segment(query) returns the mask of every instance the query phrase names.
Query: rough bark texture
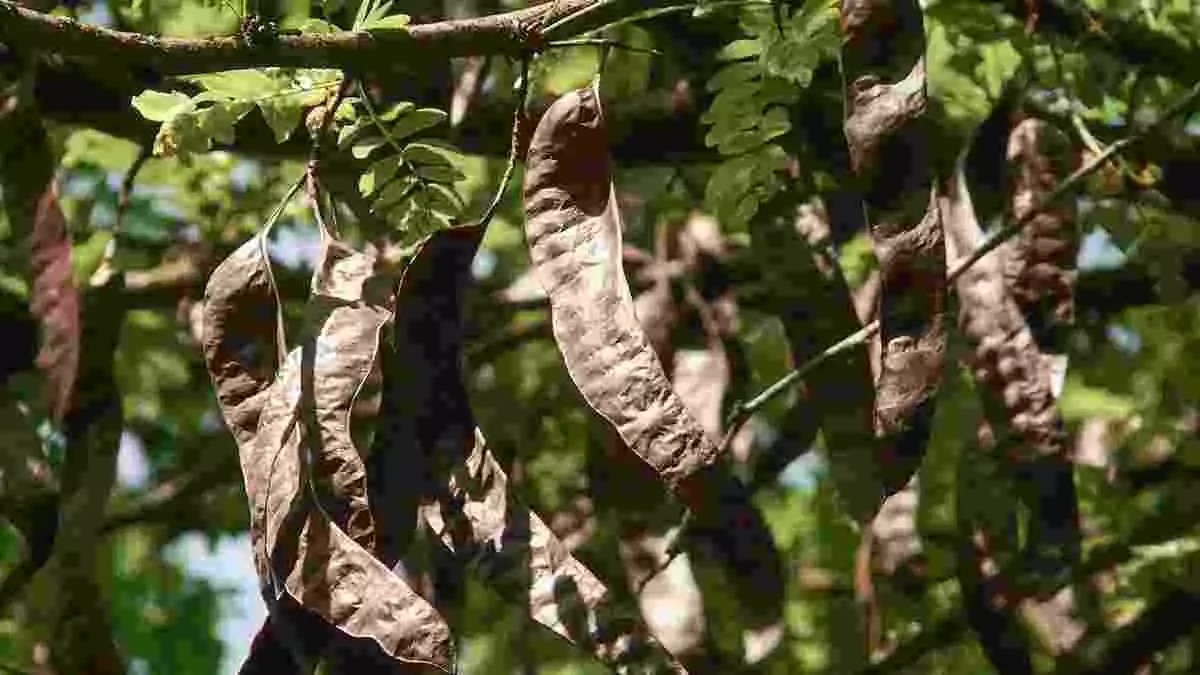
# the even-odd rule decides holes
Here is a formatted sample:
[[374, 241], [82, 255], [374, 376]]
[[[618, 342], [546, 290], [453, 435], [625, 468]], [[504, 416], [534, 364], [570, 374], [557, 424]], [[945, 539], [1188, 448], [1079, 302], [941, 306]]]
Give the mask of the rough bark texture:
[[38, 48], [53, 43], [56, 52], [64, 56], [107, 59], [125, 66], [153, 66], [174, 74], [269, 66], [343, 67], [368, 66], [382, 57], [423, 61], [470, 55], [515, 54], [536, 43], [536, 26], [546, 19], [555, 20], [593, 4], [597, 0], [566, 0], [506, 13], [477, 18], [413, 25], [401, 30], [369, 32], [342, 31], [328, 34], [282, 35], [268, 44], [251, 44], [240, 36], [192, 39], [163, 37], [111, 30], [65, 17], [47, 15], [21, 7], [10, 0], [0, 0], [0, 41]]
[[881, 269], [882, 283], [880, 314], [883, 354], [875, 406], [875, 429], [885, 442], [881, 444], [888, 492], [899, 491], [918, 466], [929, 434], [944, 353], [945, 252], [925, 133], [926, 90], [923, 17], [916, 0], [842, 0], [841, 23], [845, 38], [842, 53], [846, 108], [845, 133], [849, 146], [852, 168], [860, 184], [867, 221]]
[[54, 581], [49, 589], [51, 622], [49, 665], [59, 674], [82, 672], [115, 675], [126, 672], [122, 656], [113, 638], [106, 600], [99, 577], [103, 517], [116, 477], [117, 458], [123, 421], [120, 397], [112, 368], [123, 318], [120, 282], [110, 281], [108, 285], [92, 289], [84, 304], [82, 318], [90, 341], [81, 361], [75, 394], [64, 420], [67, 442], [66, 459], [61, 478], [62, 492], [58, 529], [71, 535], [57, 537], [52, 557], [42, 578]]

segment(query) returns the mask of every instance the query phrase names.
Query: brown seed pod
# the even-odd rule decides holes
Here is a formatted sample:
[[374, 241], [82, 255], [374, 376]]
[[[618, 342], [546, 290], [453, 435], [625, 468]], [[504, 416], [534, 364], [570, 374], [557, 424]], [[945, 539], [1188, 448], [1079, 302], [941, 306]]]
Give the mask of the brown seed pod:
[[31, 255], [32, 277], [31, 310], [43, 326], [41, 347], [36, 363], [46, 374], [52, 414], [55, 419], [61, 419], [70, 404], [79, 362], [81, 334], [79, 293], [72, 279], [71, 246], [64, 216], [59, 206], [54, 186], [52, 181], [38, 200], [31, 239]]
[[769, 532], [751, 503], [749, 492], [719, 461], [719, 450], [675, 393], [634, 312], [634, 303], [622, 265], [622, 224], [611, 181], [604, 121], [595, 90], [581, 89], [561, 96], [545, 113], [531, 139], [524, 186], [527, 238], [534, 268], [550, 300], [554, 336], [570, 376], [588, 404], [620, 435], [626, 446], [651, 468], [695, 514], [694, 531], [708, 540], [733, 575], [747, 583], [742, 604], [759, 612], [755, 626], [774, 624], [782, 593], [782, 570]]
[[527, 603], [533, 619], [562, 637], [590, 650], [597, 658], [620, 672], [682, 672], [675, 660], [652, 639], [638, 616], [621, 616], [604, 584], [567, 551], [541, 518], [519, 503], [509, 491], [507, 476], [488, 449], [471, 413], [460, 365], [463, 344], [462, 301], [470, 280], [470, 265], [484, 233], [483, 226], [470, 226], [441, 231], [426, 238], [406, 269], [398, 292], [394, 342], [385, 359], [383, 404], [385, 424], [378, 430], [371, 460], [371, 493], [378, 517], [382, 555], [388, 563], [401, 558], [410, 541], [415, 510], [457, 563], [438, 573], [471, 572], [509, 599]]
[[[314, 388], [303, 383], [315, 373], [317, 359], [306, 369], [301, 348], [292, 351], [273, 379], [268, 375], [284, 345], [279, 319], [279, 307], [265, 249], [264, 233], [238, 249], [212, 273], [205, 293], [204, 352], [224, 416], [237, 441], [251, 510], [251, 535], [258, 569], [269, 604], [273, 605], [285, 594], [338, 629], [344, 635], [371, 639], [397, 661], [426, 664], [449, 671], [452, 660], [449, 628], [434, 609], [331, 519], [315, 498], [307, 477], [310, 471], [302, 455], [307, 443], [318, 444], [328, 429], [318, 423], [312, 432], [303, 422], [305, 407], [316, 410]], [[319, 296], [329, 292], [353, 309], [362, 305], [363, 282], [360, 265], [357, 274], [318, 276], [313, 282]], [[353, 401], [344, 397], [357, 391], [355, 386], [322, 388], [322, 408], [349, 413]], [[326, 333], [333, 342], [329, 358], [340, 359], [336, 332]], [[319, 336], [329, 324], [317, 321]], [[347, 307], [334, 307], [327, 318]]]
[[[1051, 385], [1051, 375], [1031, 329], [1005, 281], [1003, 263], [994, 251], [969, 268], [956, 282], [960, 301], [960, 326], [973, 348], [967, 360], [983, 388], [986, 419], [980, 444], [989, 451], [1001, 446], [1008, 456], [1001, 458], [1016, 470], [1017, 492], [1030, 505], [1029, 530], [1026, 547], [1038, 570], [1047, 574], [1062, 573], [1078, 560], [1081, 533], [1068, 439]], [[1015, 602], [1002, 593], [999, 600], [990, 600], [979, 594], [1003, 586], [1003, 580], [984, 572], [978, 579], [966, 574], [962, 580], [972, 603], [973, 623], [982, 634], [986, 654], [1001, 672], [1032, 672], [1027, 653], [1012, 639], [994, 639], [999, 630], [1008, 631]], [[961, 170], [949, 185], [943, 202], [949, 258], [953, 261], [964, 257], [981, 244], [984, 238]], [[1055, 627], [1053, 641], [1073, 642], [1082, 633], [1082, 625], [1071, 613], [1073, 609], [1050, 602], [1025, 601], [1026, 613]], [[966, 522], [963, 528], [995, 543], [1008, 540], [1015, 550], [1015, 523], [1008, 528], [1011, 536], [1003, 537], [998, 527]], [[960, 504], [960, 519], [980, 518], [968, 512], [1004, 509], [1004, 505], [980, 506], [976, 502]], [[997, 480], [988, 476], [974, 492], [984, 491]], [[996, 461], [964, 458], [967, 467]], [[1008, 519], [1015, 520], [1015, 505]]]
[[[1041, 347], [1058, 351], [1062, 346], [1062, 328], [1074, 322], [1074, 287], [1077, 274], [1075, 266], [1079, 243], [1074, 200], [1063, 200], [1038, 213], [1006, 248], [1004, 275], [1009, 290], [1023, 312]], [[1066, 135], [1055, 127], [1038, 118], [1027, 118], [1015, 126], [1010, 133], [1007, 153], [1013, 178], [1012, 208], [1014, 217], [1020, 219], [1043, 202], [1045, 198], [1071, 171], [1076, 155]]]
[[310, 318], [320, 330], [306, 345], [303, 359], [312, 405], [310, 424], [314, 434], [313, 478], [323, 505], [335, 523], [344, 528], [349, 536], [368, 550], [375, 550], [373, 517], [368, 506], [366, 467], [351, 430], [353, 409], [378, 381], [378, 355], [382, 328], [392, 319], [393, 296], [388, 278], [374, 273], [375, 258], [354, 251], [327, 236], [321, 260], [315, 272], [310, 306], [316, 311]]
[[926, 143], [924, 111], [927, 105], [923, 16], [916, 0], [843, 0], [841, 7], [842, 29], [846, 39], [842, 49], [846, 110], [844, 126], [852, 167], [862, 191], [867, 222], [880, 264], [882, 284], [880, 315], [883, 354], [875, 401], [875, 423], [888, 492], [894, 492], [904, 485], [920, 463], [929, 434], [945, 349], [945, 258], [943, 238]]

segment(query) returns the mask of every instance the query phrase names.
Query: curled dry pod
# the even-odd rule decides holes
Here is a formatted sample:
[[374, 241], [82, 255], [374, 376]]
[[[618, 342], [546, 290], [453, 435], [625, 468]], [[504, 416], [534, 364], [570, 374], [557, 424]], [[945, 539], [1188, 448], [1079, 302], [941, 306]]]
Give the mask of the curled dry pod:
[[542, 520], [512, 497], [504, 471], [494, 459], [475, 426], [463, 382], [460, 362], [463, 342], [461, 310], [471, 264], [484, 231], [480, 226], [444, 230], [427, 238], [405, 271], [398, 295], [393, 349], [385, 361], [383, 405], [387, 421], [378, 433], [372, 456], [372, 499], [381, 517], [381, 548], [388, 560], [398, 558], [409, 537], [410, 516], [392, 498], [405, 499], [406, 491], [420, 490], [422, 519], [461, 566], [469, 569], [507, 598], [528, 603], [532, 619], [586, 649], [619, 672], [677, 672], [681, 670], [634, 616], [622, 616], [611, 604], [609, 590], [582, 564], [570, 554]]
[[594, 90], [584, 89], [562, 95], [546, 112], [534, 132], [528, 156], [524, 190], [527, 238], [533, 264], [550, 300], [554, 335], [570, 376], [588, 404], [615, 429], [629, 449], [646, 462], [695, 515], [695, 530], [711, 542], [740, 589], [744, 606], [755, 613], [752, 623], [756, 628], [776, 623], [783, 596], [782, 570], [769, 530], [752, 504], [748, 490], [719, 461], [719, 450], [675, 393], [634, 312], [634, 304], [622, 265], [622, 224], [611, 181], [603, 116]]
[[875, 400], [875, 425], [888, 493], [901, 489], [918, 467], [928, 441], [945, 350], [944, 304], [945, 300], [945, 250], [926, 143], [924, 111], [927, 105], [923, 16], [916, 0], [844, 0], [841, 5], [846, 114], [844, 125], [853, 171], [860, 184], [870, 233], [880, 265], [882, 285], [880, 316], [883, 353]]
[[52, 414], [55, 419], [62, 419], [70, 405], [79, 363], [81, 334], [79, 293], [72, 279], [71, 246], [65, 219], [57, 200], [52, 180], [38, 200], [31, 239], [31, 263], [33, 278], [31, 298], [31, 310], [43, 326], [41, 346], [37, 360], [38, 365], [46, 374]]
[[[1079, 246], [1074, 200], [1063, 200], [1034, 216], [1007, 247], [1004, 271], [1008, 289], [1024, 314], [1041, 348], [1057, 351], [1063, 347], [1063, 328], [1074, 322], [1074, 288], [1076, 276], [1075, 264]], [[1043, 120], [1029, 117], [1016, 125], [1010, 133], [1007, 151], [1013, 177], [1012, 211], [1015, 218], [1020, 219], [1041, 204], [1047, 195], [1070, 173], [1075, 154], [1065, 134]]]
[[[995, 251], [981, 259], [956, 280], [961, 303], [960, 325], [972, 346], [968, 362], [984, 387], [984, 409], [990, 426], [1002, 433], [988, 434], [1011, 439], [1005, 448], [1015, 450], [1008, 458], [1017, 466], [1018, 494], [1029, 501], [1030, 513], [1027, 549], [1032, 552], [1031, 561], [1039, 573], [1053, 575], [1067, 571], [1078, 560], [1080, 551], [1079, 512], [1067, 435], [1051, 387], [1051, 375], [1023, 313], [1005, 284], [1003, 265]], [[961, 170], [949, 185], [943, 206], [947, 235], [947, 247], [951, 261], [965, 257], [985, 240]], [[1081, 624], [1051, 603], [1033, 605], [1035, 614], [1050, 616], [1059, 633], [1052, 640], [1072, 640], [1080, 634]]]
[[[303, 422], [305, 403], [305, 371], [301, 348], [292, 351], [273, 379], [269, 374], [284, 349], [277, 298], [265, 249], [265, 233], [238, 249], [214, 271], [205, 291], [204, 342], [205, 359], [225, 418], [236, 438], [251, 509], [251, 532], [257, 566], [267, 599], [274, 608], [284, 594], [346, 635], [371, 639], [397, 661], [426, 664], [449, 671], [452, 659], [449, 627], [433, 608], [333, 521], [313, 497], [302, 452], [308, 443], [319, 444], [323, 431], [310, 432]], [[328, 282], [348, 306], [363, 305], [361, 272], [347, 280], [334, 275]], [[342, 398], [350, 386], [326, 389], [321, 400], [328, 409], [349, 412], [353, 400]], [[320, 334], [329, 334], [322, 320]], [[313, 645], [298, 644], [302, 652]], [[314, 286], [325, 288], [319, 277]]]
[[3, 204], [15, 242], [23, 245], [27, 235], [30, 258], [30, 301], [32, 313], [42, 328], [37, 364], [45, 374], [48, 405], [54, 421], [61, 421], [71, 403], [79, 366], [81, 333], [81, 304], [79, 292], [72, 279], [71, 246], [66, 220], [57, 200], [54, 175], [55, 159], [40, 115], [23, 94], [11, 92], [6, 95], [6, 109], [0, 113], [0, 185], [4, 192]]
[[317, 332], [307, 343], [303, 358], [306, 398], [311, 404], [310, 428], [314, 431], [313, 480], [321, 503], [333, 521], [345, 529], [349, 536], [369, 551], [375, 548], [373, 516], [368, 505], [366, 465], [354, 437], [363, 435], [352, 431], [352, 418], [356, 405], [376, 387], [379, 377], [378, 359], [383, 328], [392, 319], [393, 295], [390, 279], [374, 272], [375, 258], [354, 251], [326, 234], [322, 256], [313, 278], [309, 318]]

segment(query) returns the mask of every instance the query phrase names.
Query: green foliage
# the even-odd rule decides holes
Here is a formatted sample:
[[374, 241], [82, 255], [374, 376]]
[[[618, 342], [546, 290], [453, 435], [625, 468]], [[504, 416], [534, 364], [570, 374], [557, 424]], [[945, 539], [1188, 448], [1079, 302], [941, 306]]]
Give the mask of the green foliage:
[[744, 229], [761, 205], [781, 189], [789, 163], [786, 151], [775, 141], [792, 130], [789, 108], [811, 82], [813, 71], [822, 61], [834, 57], [840, 47], [836, 3], [826, 0], [808, 0], [777, 24], [775, 9], [768, 3], [754, 3], [741, 10], [738, 22], [745, 37], [729, 43], [717, 52], [717, 59], [727, 63], [708, 82], [705, 88], [716, 96], [700, 120], [709, 127], [704, 142], [727, 158], [711, 173], [706, 192], [706, 203], [721, 219], [726, 230]]
[[[1089, 632], [1104, 634], [1155, 602], [1164, 587], [1196, 584], [1198, 563], [1196, 401], [1200, 400], [1200, 304], [1182, 272], [1199, 243], [1195, 204], [1166, 196], [1172, 160], [1192, 158], [1196, 140], [1180, 121], [1125, 158], [1151, 188], [1136, 191], [1107, 173], [1087, 183], [1083, 233], [1103, 228], [1125, 255], [1114, 266], [1139, 266], [1154, 284], [1149, 304], [1117, 311], [1122, 285], [1089, 300], [1069, 338], [1070, 367], [1060, 405], [1074, 445], [1102, 435], [1106, 467], [1076, 466], [1085, 531], [1084, 558], [1127, 543], [1132, 557], [1106, 571]], [[650, 252], [654, 223], [701, 207], [716, 214], [731, 250], [731, 277], [740, 305], [736, 338], [745, 346], [751, 392], [773, 382], [790, 368], [779, 321], [755, 306], [760, 263], [738, 240], [771, 195], [794, 184], [820, 183], [823, 195], [839, 189], [829, 158], [813, 156], [796, 115], [797, 103], [839, 96], [811, 75], [839, 50], [835, 3], [825, 0], [705, 2], [683, 8], [676, 3], [605, 2], [638, 21], [602, 30], [605, 39], [664, 52], [661, 56], [611, 49], [601, 87], [618, 123], [636, 125], [641, 104], [651, 105], [682, 80], [706, 83], [699, 139], [721, 159], [711, 167], [634, 148], [643, 165], [615, 163], [628, 243]], [[168, 79], [128, 103], [159, 127], [155, 155], [141, 170], [119, 233], [114, 230], [118, 186], [140, 150], [135, 143], [86, 128], [88, 100], [71, 125], [49, 120], [60, 171], [59, 196], [69, 221], [75, 282], [91, 277], [110, 242], [117, 242], [119, 269], [135, 276], [189, 251], [204, 250], [209, 265], [257, 229], [304, 168], [308, 139], [298, 130], [308, 111], [327, 102], [344, 74], [336, 70], [263, 68]], [[111, 533], [101, 574], [119, 643], [136, 672], [217, 673], [222, 654], [216, 631], [225, 595], [166, 554], [166, 543], [186, 533], [245, 533], [246, 511], [232, 443], [217, 415], [188, 318], [203, 282], [131, 295], [115, 366], [128, 432], [141, 442], [149, 483], [121, 486], [111, 498], [110, 514], [151, 498], [222, 457], [230, 468], [176, 512]], [[505, 194], [476, 264], [479, 274], [467, 313], [471, 334], [467, 376], [475, 413], [522, 498], [548, 516], [565, 511], [590, 489], [598, 424], [563, 369], [540, 303], [508, 304], [494, 294], [527, 271], [519, 174]], [[494, 190], [506, 158], [460, 155], [444, 139], [481, 133], [470, 117], [485, 106], [507, 105], [503, 89], [517, 68], [496, 57], [460, 128], [448, 129], [434, 69], [387, 62], [363, 74], [377, 97], [368, 102], [358, 91], [337, 108], [327, 149], [343, 191], [367, 204], [362, 212], [339, 208], [340, 226], [380, 243], [401, 245], [480, 210]], [[986, 115], [1015, 76], [1080, 146], [1064, 111], [1079, 114], [1104, 144], [1155, 115], [1189, 83], [1143, 73], [1133, 53], [1095, 49], [1104, 34], [1052, 41], [1053, 26], [1040, 25], [1032, 35], [997, 2], [933, 0], [925, 4], [931, 114], [948, 139], [964, 138]], [[852, 596], [857, 539], [817, 451], [755, 496], [788, 568], [783, 655], [757, 672], [856, 673], [865, 663], [860, 606]], [[971, 373], [949, 364], [929, 450], [921, 471], [918, 522], [930, 578], [913, 589], [877, 577], [888, 636], [900, 647], [960, 605], [953, 574], [958, 555], [946, 540], [965, 508], [981, 519], [995, 518], [1012, 490], [994, 461], [966, 454], [981, 410]], [[528, 624], [524, 607], [505, 603], [470, 580], [459, 629], [463, 673], [599, 673], [597, 666]], [[117, 0], [107, 3], [116, 27], [170, 37], [236, 35], [242, 0]], [[431, 6], [423, 3], [280, 0], [280, 25], [309, 33], [398, 31]], [[1200, 24], [1189, 0], [1088, 0], [1087, 7], [1187, 46], [1200, 40]], [[599, 48], [549, 49], [535, 61], [533, 91], [543, 97], [588, 83], [600, 67]], [[37, 603], [21, 596], [0, 609], [0, 666], [33, 671]], [[619, 557], [620, 529], [600, 513], [579, 551], [616, 593], [631, 596]], [[975, 639], [966, 633], [940, 642], [905, 673], [991, 673]], [[718, 570], [698, 564], [715, 585], [705, 598], [718, 644], [740, 654], [741, 616]], [[293, 258], [312, 231], [308, 206], [300, 198], [286, 208], [271, 254]], [[876, 264], [867, 236], [849, 232], [836, 251], [850, 287], [859, 287]], [[0, 284], [24, 297], [26, 249], [0, 220]], [[750, 461], [767, 447], [791, 400], [783, 395], [754, 419]], [[1191, 673], [1200, 645], [1193, 636], [1155, 658], [1155, 673]], [[0, 579], [25, 552], [19, 535], [0, 523]], [[40, 439], [61, 468], [63, 438], [37, 413]], [[26, 403], [41, 394], [35, 372], [4, 383]], [[1133, 485], [1128, 476], [1168, 459], [1174, 463], [1166, 479]], [[489, 147], [507, 147], [508, 125], [486, 129]], [[279, 155], [233, 153], [248, 143], [257, 149], [280, 142]], [[685, 27], [687, 54], [670, 40]], [[368, 230], [366, 215], [384, 221], [386, 230]], [[246, 138], [262, 116], [264, 139]], [[439, 5], [458, 17], [466, 3]]]
[[403, 14], [388, 15], [393, 4], [392, 0], [362, 0], [352, 26], [352, 30], [359, 31], [384, 30], [396, 30], [405, 28], [410, 23], [410, 17]]
[[228, 144], [234, 141], [236, 124], [256, 106], [274, 134], [276, 142], [282, 143], [290, 138], [307, 108], [321, 103], [341, 81], [341, 71], [327, 69], [268, 69], [240, 70], [193, 76], [186, 79], [204, 89], [192, 97], [180, 92], [163, 92], [147, 90], [133, 98], [132, 105], [146, 119], [161, 123], [153, 149], [157, 156], [173, 156], [208, 151], [214, 142]]
[[152, 539], [143, 532], [133, 532], [119, 538], [112, 548], [112, 613], [116, 637], [127, 652], [132, 671], [167, 672], [191, 675], [210, 675], [216, 671], [224, 648], [213, 629], [220, 615], [219, 603], [226, 590], [213, 587], [208, 581], [188, 577], [179, 564], [164, 558]]
[[357, 182], [359, 193], [370, 201], [372, 211], [398, 228], [407, 243], [452, 224], [465, 207], [463, 198], [455, 189], [455, 184], [467, 177], [458, 167], [463, 161], [461, 156], [449, 145], [427, 137], [427, 133], [445, 123], [448, 114], [436, 108], [419, 108], [409, 102], [399, 102], [379, 114], [366, 96], [345, 99], [337, 113], [339, 150], [349, 148], [352, 156], [366, 165]]

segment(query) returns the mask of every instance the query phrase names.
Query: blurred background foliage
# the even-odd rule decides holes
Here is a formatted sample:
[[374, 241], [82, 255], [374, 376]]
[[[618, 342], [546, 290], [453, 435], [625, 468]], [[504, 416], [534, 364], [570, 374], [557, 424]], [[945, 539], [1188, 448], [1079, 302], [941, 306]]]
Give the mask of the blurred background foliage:
[[[1060, 403], [1076, 453], [1085, 558], [1117, 543], [1132, 543], [1132, 553], [1096, 574], [1098, 609], [1088, 633], [1101, 635], [1127, 623], [1171, 586], [1200, 587], [1197, 404], [1200, 399], [1200, 302], [1195, 293], [1200, 207], [1191, 170], [1200, 165], [1200, 115], [1181, 119], [1094, 177], [1080, 196], [1080, 318], [1069, 335], [1069, 369]], [[759, 206], [786, 188], [812, 195], [832, 194], [843, 159], [836, 3], [783, 2], [786, 21], [777, 28], [770, 3], [706, 1], [605, 30], [604, 36], [644, 51], [613, 49], [604, 67], [603, 90], [612, 107], [615, 167], [628, 244], [653, 252], [656, 227], [679, 227], [694, 209], [714, 214], [732, 252], [728, 265], [741, 306], [736, 336], [747, 355], [741, 392], [759, 391], [791, 368], [779, 319], [754, 305], [758, 271], [748, 243]], [[220, 421], [197, 345], [193, 316], [204, 278], [195, 276], [139, 289], [124, 316], [115, 366], [125, 415], [120, 480], [109, 505], [103, 581], [116, 639], [133, 673], [233, 673], [256, 621], [235, 619], [239, 611], [261, 612], [247, 556], [222, 559], [245, 584], [211, 580], [190, 558], [231, 539], [248, 554], [245, 506], [233, 443]], [[1043, 13], [1029, 32], [1022, 2], [925, 1], [931, 112], [937, 121], [937, 155], [952, 156], [983, 134], [979, 126], [1014, 95], [1081, 143], [1072, 116], [1106, 144], [1153, 118], [1200, 77], [1200, 58], [1163, 67], [1162, 54], [1200, 54], [1200, 14], [1190, 0], [1089, 0], [1084, 4], [1037, 0]], [[517, 173], [475, 262], [477, 285], [470, 307], [469, 387], [477, 419], [522, 496], [618, 594], [633, 595], [619, 558], [618, 514], [593, 494], [606, 471], [599, 453], [606, 437], [565, 373], [538, 297], [503, 300], [528, 270]], [[153, 131], [123, 99], [127, 121], [91, 128], [85, 121], [103, 103], [83, 101], [75, 118], [44, 104], [59, 171], [59, 197], [70, 227], [75, 278], [82, 284], [97, 269], [109, 240], [120, 237], [119, 266], [128, 273], [155, 270], [174, 260], [204, 271], [258, 229], [302, 168], [304, 135], [279, 146], [262, 121], [246, 118], [232, 142], [186, 156], [150, 158], [141, 169], [118, 235], [113, 232], [120, 182]], [[848, 673], [866, 666], [853, 579], [858, 538], [834, 494], [820, 453], [802, 447], [796, 459], [755, 493], [788, 569], [784, 652], [749, 672]], [[960, 504], [1006, 498], [970, 453], [981, 412], [970, 374], [951, 359], [922, 476], [916, 526], [927, 562], [916, 579], [880, 581], [878, 588], [889, 643], [903, 644], [959, 610], [954, 531]], [[455, 147], [465, 214], [483, 210], [504, 167], [516, 64], [495, 58], [418, 70], [390, 62], [365, 75], [379, 98], [464, 113], [438, 131]], [[578, 673], [603, 672], [481, 587], [469, 587], [462, 673]], [[44, 4], [40, 9], [126, 30], [185, 37], [231, 34], [240, 26], [240, 0], [87, 0]], [[272, 253], [291, 289], [288, 319], [296, 322], [317, 239], [308, 209], [297, 199], [273, 232]], [[595, 46], [548, 50], [533, 64], [534, 103], [590, 82], [601, 62]], [[30, 670], [36, 643], [26, 612], [50, 578], [40, 580], [0, 611], [0, 667]], [[950, 631], [899, 673], [992, 673], [969, 630]], [[704, 607], [716, 652], [741, 653], [738, 606], [719, 583], [705, 585]], [[989, 179], [999, 159], [974, 149], [967, 171], [985, 227], [1005, 210], [1004, 186]], [[399, 8], [421, 21], [507, 10], [524, 3], [498, 0], [420, 0]], [[831, 233], [842, 271], [854, 290], [865, 284], [875, 263], [862, 231]], [[348, 26], [356, 1], [279, 1], [280, 26], [297, 28], [313, 17]], [[775, 442], [793, 401], [786, 396], [759, 411], [742, 455], [750, 465]], [[0, 288], [10, 296], [27, 296], [22, 248], [5, 222], [0, 225]], [[1196, 629], [1155, 657], [1148, 673], [1186, 673], [1200, 667], [1200, 621]], [[344, 225], [361, 242], [411, 243], [411, 233], [373, 223], [358, 209], [344, 209]], [[0, 526], [0, 576], [19, 562], [23, 547], [15, 531]], [[479, 83], [467, 96], [460, 82], [473, 67]], [[350, 193], [363, 164], [345, 165]], [[720, 575], [697, 554], [696, 575]], [[1084, 17], [1078, 32], [1058, 14]], [[144, 88], [171, 89], [171, 82], [148, 79]], [[680, 507], [667, 504], [665, 520], [679, 519]], [[1039, 666], [1054, 668], [1042, 650]]]

